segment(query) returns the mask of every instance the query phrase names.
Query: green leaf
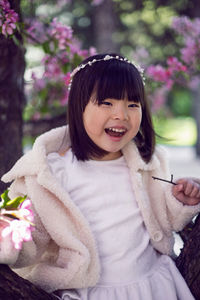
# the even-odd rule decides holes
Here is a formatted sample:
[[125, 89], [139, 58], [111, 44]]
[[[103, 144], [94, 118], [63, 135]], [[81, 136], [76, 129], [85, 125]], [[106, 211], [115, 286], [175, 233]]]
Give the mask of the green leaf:
[[15, 35], [12, 35], [12, 38], [15, 44], [19, 47], [21, 46], [21, 42], [17, 39]]
[[9, 196], [8, 195], [9, 190], [8, 189], [4, 191], [1, 195], [2, 202], [1, 200], [0, 205], [0, 209], [5, 208], [7, 204], [10, 200]]
[[45, 53], [50, 54], [51, 54], [50, 45], [49, 47], [49, 42], [47, 41], [48, 42], [44, 42], [42, 45], [42, 47]]
[[27, 197], [26, 195], [23, 197], [17, 197], [13, 199], [9, 199], [11, 198], [8, 196], [9, 189], [5, 190], [1, 196], [2, 201], [0, 203], [0, 209], [4, 208], [5, 209], [17, 209], [18, 207]]
[[6, 208], [11, 209], [17, 209], [20, 204], [27, 198], [26, 194], [24, 197], [17, 197], [7, 202], [6, 207]]

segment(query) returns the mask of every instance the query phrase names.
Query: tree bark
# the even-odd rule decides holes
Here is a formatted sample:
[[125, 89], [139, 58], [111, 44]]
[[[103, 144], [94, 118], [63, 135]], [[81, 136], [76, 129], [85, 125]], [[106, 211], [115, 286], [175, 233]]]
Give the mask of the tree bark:
[[95, 45], [99, 53], [108, 52], [119, 52], [119, 46], [113, 39], [113, 35], [117, 30], [117, 21], [115, 12], [114, 8], [114, 4], [112, 0], [104, 0], [103, 2], [94, 9], [93, 23], [94, 27]]
[[[22, 154], [22, 113], [25, 102], [24, 89], [24, 73], [25, 67], [24, 52], [24, 48], [21, 46], [17, 46], [11, 38], [7, 38], [0, 33], [0, 107], [0, 163], [1, 161], [0, 170], [0, 177], [11, 168], [11, 167]], [[10, 1], [12, 8], [14, 7], [16, 12], [20, 13], [19, 10], [19, 0]], [[20, 45], [22, 45], [22, 38], [19, 33], [15, 36]], [[4, 183], [0, 181], [0, 193], [7, 187]]]
[[196, 122], [197, 132], [197, 140], [195, 146], [196, 153], [197, 157], [200, 157], [200, 88], [198, 88], [194, 91], [193, 92], [193, 115]]
[[0, 267], [0, 299], [3, 300], [54, 300], [57, 298], [52, 295], [47, 293], [41, 289], [37, 287], [28, 281], [20, 277], [14, 272], [6, 265], [1, 264]]
[[49, 118], [51, 119], [32, 120], [23, 123], [23, 132], [24, 136], [27, 136], [36, 137], [41, 134], [51, 129], [65, 125], [66, 125], [66, 114], [62, 114], [55, 117]]
[[184, 236], [184, 247], [181, 252], [179, 256], [176, 260], [176, 264], [178, 268], [188, 285], [196, 300], [200, 299], [200, 216], [199, 214], [193, 226], [191, 224], [185, 229]]

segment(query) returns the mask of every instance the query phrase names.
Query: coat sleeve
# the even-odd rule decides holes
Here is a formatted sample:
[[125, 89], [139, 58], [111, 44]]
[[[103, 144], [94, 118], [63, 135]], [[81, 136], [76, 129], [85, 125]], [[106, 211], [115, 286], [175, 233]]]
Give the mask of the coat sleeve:
[[[183, 229], [192, 219], [192, 218], [200, 212], [200, 204], [191, 206], [187, 205], [185, 205], [174, 197], [172, 193], [172, 187], [171, 183], [167, 184], [164, 183], [163, 186], [164, 190], [164, 194], [166, 203], [167, 211], [168, 218], [173, 230], [175, 231], [179, 231]], [[161, 166], [160, 174], [161, 174], [162, 178], [168, 179], [169, 181], [171, 177], [171, 173], [170, 173], [168, 161], [167, 154], [164, 149], [160, 148], [158, 151], [158, 156], [160, 160]]]
[[[11, 236], [8, 236], [1, 241], [0, 248], [0, 263], [7, 264], [15, 268], [23, 267], [34, 264], [41, 256], [45, 251], [50, 240], [50, 238], [43, 225], [36, 211], [35, 211], [33, 203], [31, 208], [34, 214], [34, 220], [35, 228], [32, 234], [32, 241], [23, 242], [22, 250], [17, 250], [15, 249], [11, 240]], [[11, 185], [9, 189], [9, 196], [12, 198], [19, 196], [27, 195], [29, 197], [27, 194], [26, 189], [25, 183], [23, 178], [19, 178], [14, 181]]]

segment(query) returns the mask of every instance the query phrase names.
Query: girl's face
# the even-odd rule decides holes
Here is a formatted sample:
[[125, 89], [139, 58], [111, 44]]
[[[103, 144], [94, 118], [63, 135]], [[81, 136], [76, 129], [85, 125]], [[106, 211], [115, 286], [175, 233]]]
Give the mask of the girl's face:
[[142, 111], [140, 103], [132, 101], [124, 100], [112, 99], [106, 99], [99, 105], [91, 99], [86, 106], [83, 115], [83, 121], [85, 129], [87, 133], [90, 138], [97, 146], [106, 151], [110, 153], [101, 158], [101, 160], [112, 160], [117, 158], [121, 156], [121, 149], [130, 141], [135, 137], [139, 130], [141, 122], [142, 116]]

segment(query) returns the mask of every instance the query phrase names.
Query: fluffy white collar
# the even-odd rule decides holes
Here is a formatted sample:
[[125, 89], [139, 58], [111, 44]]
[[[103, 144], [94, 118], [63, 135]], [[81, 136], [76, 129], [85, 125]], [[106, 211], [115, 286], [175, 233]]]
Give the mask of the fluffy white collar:
[[[38, 175], [42, 172], [49, 172], [49, 168], [47, 162], [47, 155], [52, 152], [61, 152], [65, 150], [70, 147], [70, 143], [69, 132], [68, 126], [65, 126], [53, 129], [43, 134], [37, 138], [33, 146], [32, 150], [28, 152], [18, 160], [11, 170], [2, 177], [2, 181], [6, 182], [10, 182], [16, 178], [33, 175]], [[150, 171], [158, 167], [159, 167], [160, 163], [158, 157], [160, 150], [157, 148], [150, 162], [146, 164], [141, 157], [136, 146], [134, 142], [130, 141], [122, 150], [124, 156], [126, 160], [128, 165], [132, 170], [136, 172], [140, 170]]]

